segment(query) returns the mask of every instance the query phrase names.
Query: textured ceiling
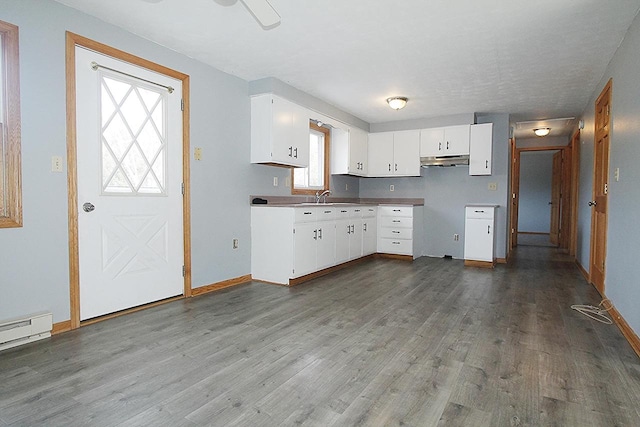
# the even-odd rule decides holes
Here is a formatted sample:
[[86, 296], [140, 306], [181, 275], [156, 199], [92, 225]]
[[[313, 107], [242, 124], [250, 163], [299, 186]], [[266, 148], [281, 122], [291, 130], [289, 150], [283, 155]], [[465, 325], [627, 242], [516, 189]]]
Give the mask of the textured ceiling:
[[[162, 0], [158, 2], [139, 0], [57, 0], [63, 3], [249, 81], [272, 76], [371, 123], [375, 123], [463, 113], [510, 113], [514, 122], [577, 116], [581, 113], [640, 7], [640, 0], [480, 0], [269, 0], [283, 19], [280, 26], [265, 32], [241, 4], [226, 0]], [[386, 98], [395, 95], [407, 96], [410, 100], [405, 110], [393, 111], [385, 103]]]

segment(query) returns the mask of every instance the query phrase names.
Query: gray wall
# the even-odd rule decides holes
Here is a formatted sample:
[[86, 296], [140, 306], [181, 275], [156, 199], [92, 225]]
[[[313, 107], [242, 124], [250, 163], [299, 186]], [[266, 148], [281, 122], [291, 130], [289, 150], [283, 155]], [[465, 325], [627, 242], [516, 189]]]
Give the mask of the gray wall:
[[[613, 78], [611, 115], [612, 123], [610, 153], [608, 237], [607, 242], [605, 292], [636, 334], [640, 334], [640, 287], [638, 282], [640, 275], [640, 264], [637, 259], [640, 252], [640, 229], [636, 215], [640, 210], [640, 170], [638, 163], [640, 155], [640, 19], [637, 15], [624, 40], [613, 57], [604, 76], [595, 90], [583, 115], [585, 126], [581, 138], [578, 261], [589, 270], [589, 251], [591, 211], [586, 204], [591, 199], [592, 183], [594, 130], [594, 102], [609, 79]], [[620, 179], [617, 183], [614, 178], [614, 168], [620, 168]]]
[[[506, 258], [507, 226], [508, 175], [509, 159], [509, 116], [505, 114], [477, 114], [477, 123], [493, 122], [493, 176], [468, 176], [468, 167], [441, 168], [433, 167], [421, 169], [421, 177], [397, 178], [360, 178], [360, 197], [419, 197], [425, 199], [425, 220], [424, 224], [425, 236], [425, 255], [439, 257], [450, 255], [456, 258], [463, 258], [464, 224], [464, 206], [469, 203], [485, 203], [501, 205], [497, 212], [497, 238], [496, 257]], [[401, 130], [405, 129], [402, 123], [397, 129], [391, 124], [381, 125], [372, 125], [372, 129]], [[444, 117], [441, 122], [431, 121], [433, 127], [457, 124]], [[497, 183], [497, 191], [488, 190], [488, 183]], [[459, 234], [461, 239], [457, 242], [453, 240], [453, 234]], [[389, 191], [389, 184], [394, 184], [394, 192]]]
[[550, 229], [550, 207], [548, 203], [551, 201], [551, 191], [552, 165], [553, 155], [558, 151], [533, 151], [520, 153], [520, 177], [518, 223], [518, 232], [528, 232], [549, 233]]

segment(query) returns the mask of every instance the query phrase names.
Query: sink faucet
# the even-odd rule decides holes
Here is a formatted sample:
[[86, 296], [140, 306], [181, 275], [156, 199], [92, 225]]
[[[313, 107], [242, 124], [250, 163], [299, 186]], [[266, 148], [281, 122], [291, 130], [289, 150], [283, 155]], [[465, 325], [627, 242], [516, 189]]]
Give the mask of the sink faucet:
[[320, 191], [317, 191], [315, 195], [315, 200], [316, 204], [319, 204], [320, 203], [320, 199], [323, 198], [323, 203], [326, 203], [326, 197], [331, 194], [331, 191], [330, 190], [326, 190], [321, 193]]

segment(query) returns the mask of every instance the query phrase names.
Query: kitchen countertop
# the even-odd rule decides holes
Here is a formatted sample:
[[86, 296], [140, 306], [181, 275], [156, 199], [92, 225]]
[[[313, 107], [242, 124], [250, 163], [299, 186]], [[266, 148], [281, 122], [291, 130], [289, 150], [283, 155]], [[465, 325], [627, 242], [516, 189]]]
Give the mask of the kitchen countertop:
[[[314, 196], [261, 196], [251, 195], [249, 201], [251, 206], [277, 206], [286, 207], [309, 206], [321, 206], [325, 205], [329, 206], [384, 205], [393, 205], [424, 206], [424, 198], [350, 198], [328, 197], [326, 205], [322, 203], [316, 204]], [[256, 204], [252, 203], [254, 198], [260, 198], [266, 200], [268, 204]]]

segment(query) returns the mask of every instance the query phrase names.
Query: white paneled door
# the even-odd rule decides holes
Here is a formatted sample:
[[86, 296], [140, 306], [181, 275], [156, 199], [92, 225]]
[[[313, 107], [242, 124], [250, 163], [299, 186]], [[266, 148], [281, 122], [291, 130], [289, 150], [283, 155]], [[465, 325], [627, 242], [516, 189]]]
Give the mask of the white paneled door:
[[184, 286], [183, 276], [182, 165], [182, 142], [181, 81], [82, 48], [76, 47], [76, 86], [79, 274], [80, 278], [80, 319], [84, 320], [183, 294]]

